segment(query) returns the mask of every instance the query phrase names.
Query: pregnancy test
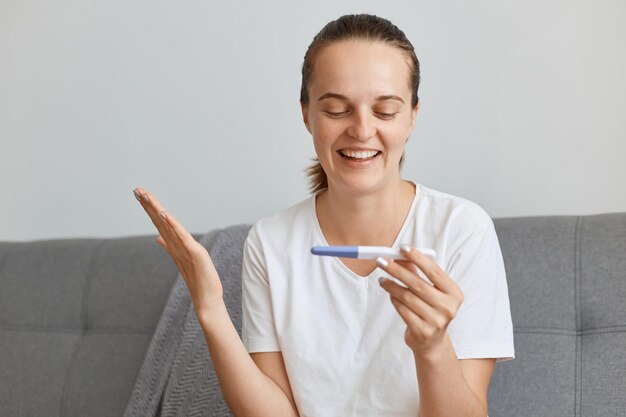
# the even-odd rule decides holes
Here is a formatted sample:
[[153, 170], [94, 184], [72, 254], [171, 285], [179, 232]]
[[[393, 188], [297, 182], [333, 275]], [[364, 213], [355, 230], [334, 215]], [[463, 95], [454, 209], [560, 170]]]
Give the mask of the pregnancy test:
[[[407, 259], [398, 248], [385, 247], [377, 246], [315, 246], [311, 248], [311, 254], [322, 256], [331, 256], [343, 258], [370, 259], [375, 259], [378, 257], [386, 257], [392, 259]], [[436, 258], [436, 253], [433, 249], [427, 248], [415, 248], [420, 252], [434, 259]]]

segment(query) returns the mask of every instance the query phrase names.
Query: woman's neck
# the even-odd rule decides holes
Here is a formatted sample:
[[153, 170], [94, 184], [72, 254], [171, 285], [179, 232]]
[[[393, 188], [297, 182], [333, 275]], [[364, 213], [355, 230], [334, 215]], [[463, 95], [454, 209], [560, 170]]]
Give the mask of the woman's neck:
[[365, 245], [388, 246], [392, 245], [401, 229], [411, 207], [416, 191], [414, 185], [399, 178], [395, 184], [373, 193], [361, 195], [351, 195], [337, 192], [331, 187], [318, 195], [316, 202], [316, 210], [319, 223], [325, 238], [329, 245]]

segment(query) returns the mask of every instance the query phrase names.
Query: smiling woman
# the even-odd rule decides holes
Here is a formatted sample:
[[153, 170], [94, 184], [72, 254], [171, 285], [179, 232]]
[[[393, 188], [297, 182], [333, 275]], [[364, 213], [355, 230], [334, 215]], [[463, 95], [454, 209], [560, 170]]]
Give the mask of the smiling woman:
[[[405, 145], [413, 129], [418, 112], [419, 63], [412, 46], [402, 31], [385, 19], [370, 15], [347, 15], [327, 24], [314, 39], [306, 54], [302, 71], [301, 107], [304, 124], [312, 137], [318, 163], [309, 169], [313, 195], [289, 208], [258, 221], [250, 230], [244, 246], [242, 276], [242, 338], [238, 336], [224, 305], [221, 283], [208, 254], [152, 195], [137, 188], [138, 198], [161, 233], [158, 240], [175, 261], [187, 283], [225, 398], [235, 415], [242, 416], [461, 416], [486, 416], [488, 384], [496, 361], [514, 358], [513, 337], [504, 264], [492, 220], [482, 208], [468, 200], [431, 189], [400, 177]], [[329, 245], [350, 246], [381, 246], [399, 248], [404, 258], [353, 259], [313, 256], [310, 248]], [[414, 247], [434, 248], [434, 260]]]
[[[308, 171], [313, 196], [297, 205], [257, 222], [250, 232], [244, 250], [243, 295], [244, 304], [243, 341], [259, 368], [279, 384], [293, 401], [301, 415], [485, 416], [487, 412], [487, 390], [495, 361], [514, 358], [511, 321], [503, 262], [491, 219], [483, 209], [469, 201], [433, 190], [400, 177], [406, 143], [412, 131], [419, 109], [418, 89], [420, 81], [419, 64], [413, 47], [401, 30], [387, 20], [371, 15], [348, 15], [326, 24], [308, 48], [302, 70], [301, 107], [304, 124], [311, 135], [318, 160]], [[360, 246], [401, 246], [407, 260], [318, 259], [303, 256], [309, 246], [321, 245]], [[412, 247], [434, 247], [438, 255], [434, 262]], [[421, 269], [433, 285], [418, 278]], [[380, 276], [399, 280], [382, 279], [379, 286], [374, 284]]]

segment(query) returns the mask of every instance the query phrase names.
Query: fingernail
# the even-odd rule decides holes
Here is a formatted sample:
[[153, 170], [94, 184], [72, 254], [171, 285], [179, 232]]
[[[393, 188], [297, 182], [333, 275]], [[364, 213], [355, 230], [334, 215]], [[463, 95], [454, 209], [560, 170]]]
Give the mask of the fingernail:
[[166, 215], [165, 211], [161, 211], [160, 213], [160, 217], [163, 217], [161, 218], [166, 219], [167, 216]]
[[379, 277], [378, 280], [379, 284], [382, 285], [387, 279], [383, 277]]
[[138, 201], [141, 201], [140, 198], [138, 191], [135, 189], [134, 188], [133, 193], [135, 197]]
[[411, 247], [407, 244], [403, 244], [400, 246], [400, 250], [403, 252], [407, 253], [411, 251]]
[[377, 257], [376, 260], [376, 264], [380, 267], [387, 267], [389, 264], [387, 260], [381, 257]]
[[150, 200], [147, 194], [142, 194], [142, 196], [145, 201], [146, 202], [150, 202]]

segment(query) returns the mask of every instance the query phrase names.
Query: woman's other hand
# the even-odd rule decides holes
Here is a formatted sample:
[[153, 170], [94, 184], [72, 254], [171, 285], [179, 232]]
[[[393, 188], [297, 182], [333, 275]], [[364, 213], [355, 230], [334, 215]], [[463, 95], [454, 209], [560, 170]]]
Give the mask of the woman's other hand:
[[159, 232], [156, 242], [164, 248], [174, 261], [184, 279], [189, 290], [194, 307], [199, 317], [218, 302], [223, 302], [223, 289], [218, 274], [206, 249], [192, 237], [190, 233], [169, 213], [165, 209], [152, 194], [138, 186], [133, 192]]
[[[408, 260], [392, 260], [384, 258], [377, 258], [378, 266], [403, 283], [407, 288], [400, 285], [389, 279], [381, 280], [380, 286], [390, 294], [391, 301], [397, 312], [407, 324], [407, 329], [405, 333], [405, 342], [417, 355], [427, 355], [434, 352], [446, 342], [448, 325], [454, 318], [463, 301], [463, 293], [454, 281], [437, 265], [435, 261], [408, 245], [402, 245], [401, 249], [403, 254]], [[432, 285], [418, 275], [416, 267], [426, 275]]]

